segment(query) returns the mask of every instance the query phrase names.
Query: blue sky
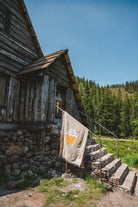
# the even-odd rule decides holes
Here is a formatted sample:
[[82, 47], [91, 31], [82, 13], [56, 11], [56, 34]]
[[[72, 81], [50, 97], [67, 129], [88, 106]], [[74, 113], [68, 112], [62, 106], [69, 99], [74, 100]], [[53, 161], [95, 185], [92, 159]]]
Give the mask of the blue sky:
[[35, 30], [44, 55], [54, 52], [58, 50], [68, 48], [69, 50], [69, 54], [75, 75], [84, 76], [102, 85], [122, 83], [126, 81], [138, 80], [138, 0], [38, 0], [24, 0], [33, 25]]

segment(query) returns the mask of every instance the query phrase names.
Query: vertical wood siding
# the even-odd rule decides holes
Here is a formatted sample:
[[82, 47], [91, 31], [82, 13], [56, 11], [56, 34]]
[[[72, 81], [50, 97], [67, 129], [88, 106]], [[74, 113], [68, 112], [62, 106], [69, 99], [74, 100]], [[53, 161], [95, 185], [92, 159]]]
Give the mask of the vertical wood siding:
[[73, 92], [71, 88], [68, 88], [66, 94], [66, 109], [69, 114], [70, 114], [79, 121], [81, 121], [81, 117], [80, 117], [78, 108], [74, 97]]
[[[49, 85], [49, 101], [51, 101], [55, 103], [55, 99], [56, 89], [56, 83], [55, 79], [51, 79]], [[54, 106], [51, 104], [49, 104], [48, 111], [48, 122], [54, 122], [55, 112], [55, 106]]]
[[47, 115], [48, 105], [49, 104], [45, 102], [48, 100], [49, 94], [49, 76], [45, 75], [44, 76], [44, 77], [28, 80], [30, 79], [25, 80], [21, 80], [20, 99], [20, 112], [19, 121], [25, 122], [33, 121], [35, 122], [46, 121]]
[[8, 93], [7, 100], [7, 116], [6, 121], [10, 122], [17, 121], [18, 117], [19, 100], [19, 81], [12, 77], [11, 77], [9, 81], [9, 85], [7, 95]]
[[49, 76], [47, 76], [45, 75], [43, 79], [42, 89], [41, 96], [41, 102], [42, 100], [41, 105], [41, 119], [42, 121], [46, 121], [47, 117], [48, 103], [45, 102], [48, 101], [49, 95], [49, 80], [50, 82], [49, 78], [50, 80]]

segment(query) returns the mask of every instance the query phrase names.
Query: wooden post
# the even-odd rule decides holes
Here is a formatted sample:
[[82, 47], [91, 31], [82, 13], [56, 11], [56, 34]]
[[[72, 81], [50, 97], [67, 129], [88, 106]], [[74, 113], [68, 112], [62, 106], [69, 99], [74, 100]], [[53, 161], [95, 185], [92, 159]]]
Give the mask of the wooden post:
[[67, 173], [67, 160], [66, 162], [66, 175]]

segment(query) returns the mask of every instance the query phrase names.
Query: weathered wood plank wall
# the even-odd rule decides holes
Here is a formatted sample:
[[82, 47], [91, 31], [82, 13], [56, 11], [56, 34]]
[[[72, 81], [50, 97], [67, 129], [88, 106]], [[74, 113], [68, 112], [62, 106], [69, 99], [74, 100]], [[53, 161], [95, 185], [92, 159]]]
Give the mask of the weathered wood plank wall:
[[61, 57], [53, 63], [48, 69], [48, 70], [45, 71], [45, 73], [54, 79], [61, 85], [67, 88], [70, 87], [70, 81], [69, 76], [67, 72], [67, 69], [63, 61], [63, 57]]
[[54, 95], [52, 93], [55, 93], [52, 88], [50, 89], [50, 88], [53, 84], [53, 78], [50, 82], [50, 80], [49, 76], [45, 75], [43, 77], [34, 79], [29, 79], [21, 80], [20, 95], [20, 112], [19, 121], [26, 122], [33, 122], [31, 121], [37, 122], [46, 121], [47, 117], [48, 103], [45, 102], [49, 99], [49, 91], [50, 93], [50, 97], [54, 97]]
[[74, 97], [73, 92], [71, 88], [68, 88], [66, 94], [66, 111], [79, 121], [81, 121], [81, 117], [80, 117], [78, 108]]
[[[50, 79], [49, 88], [49, 99], [48, 100], [54, 103], [55, 103], [55, 99], [56, 89], [56, 84], [57, 84], [55, 79], [51, 78], [53, 79]], [[54, 122], [55, 110], [55, 106], [51, 104], [49, 104], [48, 111], [48, 117], [47, 121], [50, 123], [50, 122]]]
[[47, 117], [48, 106], [48, 102], [45, 101], [48, 101], [49, 97], [49, 87], [50, 83], [49, 85], [50, 80], [49, 76], [46, 76], [46, 74], [43, 78], [42, 88], [41, 97], [41, 119], [42, 121], [46, 121]]
[[7, 97], [6, 104], [6, 112], [7, 110], [6, 116], [6, 120], [4, 121], [11, 122], [16, 122], [18, 119], [19, 102], [19, 89], [20, 85], [18, 80], [16, 78], [12, 77], [10, 77], [6, 93]]
[[11, 72], [14, 73], [18, 72], [26, 65], [34, 60], [38, 57], [38, 54], [36, 46], [34, 43], [33, 38], [32, 36], [24, 14], [23, 15], [23, 11], [21, 7], [20, 1], [16, 0], [4, 0], [0, 1], [0, 12], [5, 16], [5, 11], [6, 13], [8, 7], [10, 14], [10, 19], [8, 27], [8, 32], [3, 29], [4, 27], [1, 22], [0, 35], [0, 71], [3, 71], [10, 74]]

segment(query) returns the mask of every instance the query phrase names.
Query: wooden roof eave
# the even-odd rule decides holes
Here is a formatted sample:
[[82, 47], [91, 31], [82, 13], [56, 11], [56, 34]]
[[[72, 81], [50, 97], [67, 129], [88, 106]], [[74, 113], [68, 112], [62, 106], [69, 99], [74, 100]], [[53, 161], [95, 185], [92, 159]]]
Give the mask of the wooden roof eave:
[[[51, 61], [49, 62], [45, 60], [44, 61], [42, 60], [46, 58], [44, 57], [42, 57], [41, 60], [38, 60], [26, 66], [25, 66], [23, 70], [19, 72], [18, 76], [19, 74], [19, 76], [24, 75], [27, 73], [29, 73], [40, 70], [45, 70], [52, 64], [62, 55], [68, 51], [68, 49], [64, 49], [66, 50], [62, 50], [59, 54], [59, 51], [57, 56], [55, 56], [55, 58]], [[42, 64], [39, 63], [42, 62]]]

